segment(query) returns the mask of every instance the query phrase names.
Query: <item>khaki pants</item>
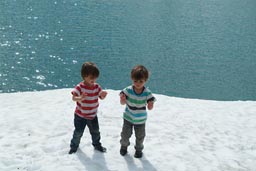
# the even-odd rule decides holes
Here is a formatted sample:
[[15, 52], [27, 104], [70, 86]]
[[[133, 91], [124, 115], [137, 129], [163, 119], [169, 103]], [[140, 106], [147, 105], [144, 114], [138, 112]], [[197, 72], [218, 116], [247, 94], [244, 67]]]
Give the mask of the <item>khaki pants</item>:
[[123, 126], [121, 134], [121, 138], [120, 143], [122, 147], [128, 147], [130, 144], [129, 138], [130, 138], [133, 132], [133, 128], [134, 128], [136, 141], [135, 145], [135, 149], [138, 151], [142, 151], [144, 147], [144, 145], [143, 144], [146, 133], [145, 132], [145, 123], [143, 124], [138, 124], [140, 125], [133, 124], [128, 121], [124, 119], [123, 124]]

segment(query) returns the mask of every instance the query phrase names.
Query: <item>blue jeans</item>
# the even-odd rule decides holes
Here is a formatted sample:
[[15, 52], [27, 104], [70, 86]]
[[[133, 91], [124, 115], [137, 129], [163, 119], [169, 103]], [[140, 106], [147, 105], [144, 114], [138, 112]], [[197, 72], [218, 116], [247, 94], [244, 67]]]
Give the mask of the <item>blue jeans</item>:
[[97, 116], [92, 120], [86, 119], [79, 116], [75, 114], [74, 119], [74, 123], [75, 129], [73, 133], [73, 137], [70, 144], [70, 147], [73, 148], [77, 149], [79, 147], [80, 141], [85, 129], [86, 125], [88, 126], [90, 134], [91, 134], [92, 144], [94, 147], [99, 146], [101, 146], [100, 139], [101, 138], [100, 136], [98, 120]]

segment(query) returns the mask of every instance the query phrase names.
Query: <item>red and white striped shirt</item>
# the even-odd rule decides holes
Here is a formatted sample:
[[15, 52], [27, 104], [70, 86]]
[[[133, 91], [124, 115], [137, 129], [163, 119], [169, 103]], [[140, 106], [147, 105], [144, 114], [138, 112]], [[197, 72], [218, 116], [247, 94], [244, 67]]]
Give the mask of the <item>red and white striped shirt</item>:
[[99, 104], [98, 100], [100, 92], [102, 91], [102, 89], [99, 84], [96, 83], [92, 86], [88, 86], [83, 83], [85, 82], [80, 82], [79, 84], [75, 86], [75, 87], [71, 93], [76, 96], [79, 96], [84, 93], [87, 94], [84, 100], [80, 102], [77, 102], [77, 105], [75, 110], [75, 114], [86, 119], [90, 119], [91, 120], [97, 115], [97, 111]]

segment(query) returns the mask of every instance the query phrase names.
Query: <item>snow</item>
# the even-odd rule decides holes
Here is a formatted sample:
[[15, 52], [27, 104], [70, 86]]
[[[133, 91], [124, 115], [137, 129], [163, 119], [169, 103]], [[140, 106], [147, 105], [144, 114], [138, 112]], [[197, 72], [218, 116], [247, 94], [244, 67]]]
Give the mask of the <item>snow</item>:
[[101, 171], [190, 171], [256, 171], [256, 101], [216, 101], [178, 98], [155, 94], [157, 101], [153, 110], [148, 112], [148, 119], [146, 125], [147, 135], [145, 141], [144, 156], [140, 159], [134, 158], [134, 134], [131, 139], [131, 145], [128, 150], [128, 154], [124, 157], [119, 154], [119, 150], [120, 146], [119, 142], [122, 125], [122, 114], [124, 107], [119, 102], [119, 90], [108, 90], [108, 95], [106, 99], [101, 101], [98, 114], [101, 134], [101, 142], [107, 149], [107, 153], [101, 153], [93, 149], [89, 132], [86, 130], [82, 138], [79, 150], [76, 154], [68, 155], [69, 145], [73, 131], [73, 115], [75, 104], [71, 99], [71, 89], [60, 89], [58, 90], [52, 90], [35, 92], [3, 93], [0, 94], [0, 144], [1, 148], [0, 159], [0, 171], [7, 171]]

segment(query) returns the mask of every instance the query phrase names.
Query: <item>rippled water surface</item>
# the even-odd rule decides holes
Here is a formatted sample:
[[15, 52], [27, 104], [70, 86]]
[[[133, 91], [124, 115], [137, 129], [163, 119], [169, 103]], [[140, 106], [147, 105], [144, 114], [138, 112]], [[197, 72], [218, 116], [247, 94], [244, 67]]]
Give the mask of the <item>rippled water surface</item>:
[[93, 61], [99, 66], [101, 73], [98, 81], [105, 89], [121, 89], [130, 84], [129, 74], [132, 67], [137, 64], [143, 64], [151, 71], [151, 77], [147, 84], [153, 92], [178, 97], [226, 100], [256, 100], [256, 17], [255, 13], [256, 1], [252, 0], [239, 1], [221, 0], [197, 0], [193, 1], [181, 0], [177, 1], [171, 0], [151, 0], [147, 1], [139, 0], [124, 1], [120, 0], [88, 0], [84, 1], [78, 0], [45, 0], [41, 1], [25, 0], [1, 0], [0, 5], [0, 92], [30, 91], [72, 87], [80, 81], [80, 66], [85, 61]]

